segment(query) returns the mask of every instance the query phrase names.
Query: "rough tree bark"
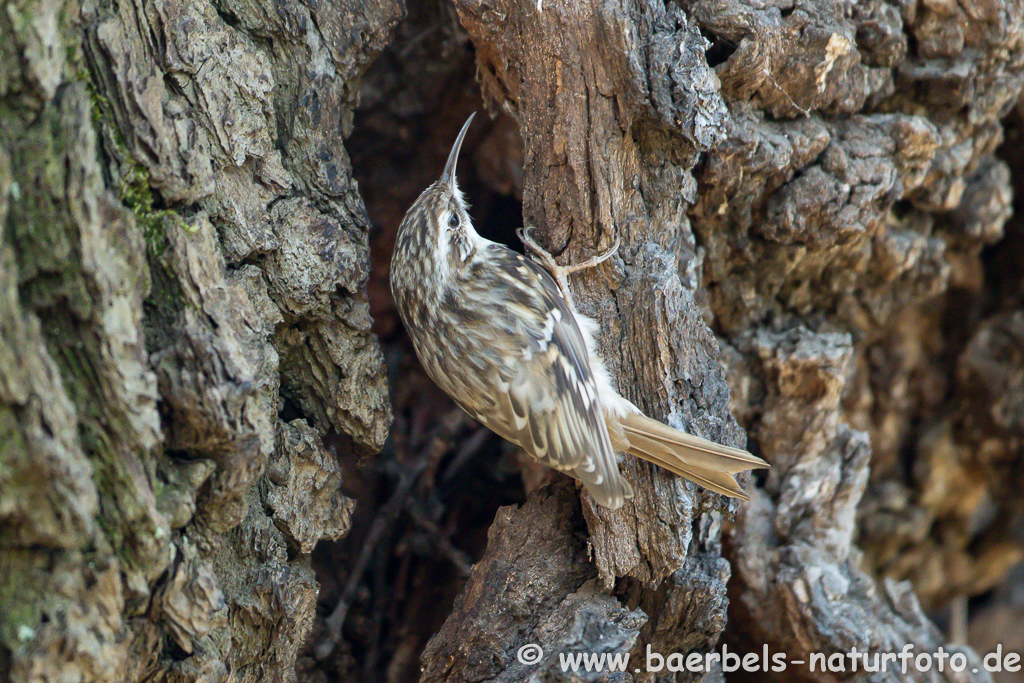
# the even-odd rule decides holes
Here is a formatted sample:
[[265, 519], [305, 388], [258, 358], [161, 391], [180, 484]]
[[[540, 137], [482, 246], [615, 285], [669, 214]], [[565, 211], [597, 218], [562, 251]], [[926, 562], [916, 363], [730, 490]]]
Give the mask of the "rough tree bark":
[[339, 463], [323, 448], [321, 435], [333, 429], [349, 435], [354, 449], [379, 450], [391, 418], [380, 348], [371, 335], [365, 290], [368, 256], [366, 215], [354, 186], [342, 140], [351, 122], [355, 78], [386, 42], [403, 9], [399, 4], [312, 9], [300, 3], [277, 3], [272, 12], [259, 4], [190, 2], [75, 3], [6, 3], [3, 12], [3, 140], [0, 155], [0, 211], [3, 217], [0, 319], [0, 413], [4, 427], [0, 453], [0, 637], [5, 680], [288, 680], [313, 623], [317, 586], [308, 556], [317, 541], [346, 533], [352, 504], [341, 495]]
[[[342, 680], [436, 681], [565, 680], [556, 655], [563, 652], [704, 653], [719, 645], [804, 659], [814, 652], [962, 651], [967, 672], [812, 673], [795, 666], [778, 680], [988, 680], [973, 649], [947, 642], [930, 618], [958, 599], [991, 590], [1021, 558], [1024, 410], [1024, 223], [1011, 217], [1012, 188], [1024, 175], [1020, 146], [1024, 15], [1020, 0], [839, 2], [504, 0], [249, 3], [245, 0], [5, 3], [0, 20], [0, 530], [0, 681], [294, 680]], [[564, 478], [532, 491], [523, 505], [497, 509], [496, 472], [462, 486], [465, 463], [487, 438], [449, 409], [413, 367], [386, 298], [388, 244], [407, 205], [433, 178], [462, 119], [479, 104], [473, 75], [497, 120], [471, 135], [462, 174], [482, 199], [474, 215], [484, 233], [511, 193], [545, 244], [569, 262], [623, 242], [612, 262], [572, 279], [578, 306], [602, 324], [601, 346], [624, 394], [652, 415], [722, 443], [750, 446], [774, 465], [740, 507], [632, 459], [622, 464], [639, 495], [617, 514], [596, 507]], [[703, 674], [625, 673], [622, 680], [724, 680], [721, 668]], [[538, 643], [546, 656], [529, 667], [515, 657], [523, 644]], [[318, 617], [316, 567], [325, 588]]]
[[[995, 501], [1019, 520], [1019, 502], [998, 490], [1021, 475], [1019, 419], [1021, 367], [1012, 367], [1016, 312], [982, 322], [962, 353], [964, 328], [941, 326], [941, 316], [982, 315], [991, 305], [965, 305], [957, 290], [985, 287], [981, 247], [999, 240], [1010, 211], [1009, 172], [994, 156], [1003, 118], [1020, 96], [1022, 53], [1020, 3], [806, 3], [782, 8], [737, 2], [539, 4], [466, 0], [455, 4], [473, 41], [485, 97], [519, 120], [525, 143], [524, 217], [544, 227], [551, 245], [574, 260], [619, 236], [624, 243], [614, 268], [584, 281], [578, 299], [603, 324], [605, 352], [630, 399], [704, 436], [736, 442], [709, 321], [720, 334], [738, 408], [758, 448], [774, 466], [763, 493], [741, 510], [733, 538], [737, 635], [806, 661], [812, 653], [895, 652], [910, 642], [918, 652], [963, 652], [968, 671], [860, 674], [874, 680], [986, 680], [971, 649], [945, 643], [902, 578], [913, 578], [927, 604], [986, 589], [1020, 558], [1019, 540], [996, 515], [971, 528]], [[588, 538], [600, 584], [620, 599], [611, 605], [584, 574], [571, 581], [560, 562], [542, 563], [563, 541], [525, 542], [521, 524], [574, 524], [569, 515], [524, 509], [492, 530], [491, 545], [449, 621], [424, 654], [427, 680], [519, 679], [523, 673], [512, 656], [519, 643], [540, 643], [549, 655], [534, 677], [557, 679], [557, 652], [614, 650], [687, 652], [711, 648], [724, 624], [727, 565], [717, 557], [721, 513], [694, 505], [698, 496], [677, 481], [630, 461], [625, 465], [642, 494], [624, 513], [608, 514], [584, 502]], [[858, 504], [866, 509], [862, 531], [872, 557], [864, 558], [854, 542]], [[523, 600], [539, 608], [493, 619]], [[717, 79], [704, 60], [709, 46], [718, 66]], [[872, 458], [876, 476], [865, 499]], [[982, 534], [983, 549], [969, 547]]]

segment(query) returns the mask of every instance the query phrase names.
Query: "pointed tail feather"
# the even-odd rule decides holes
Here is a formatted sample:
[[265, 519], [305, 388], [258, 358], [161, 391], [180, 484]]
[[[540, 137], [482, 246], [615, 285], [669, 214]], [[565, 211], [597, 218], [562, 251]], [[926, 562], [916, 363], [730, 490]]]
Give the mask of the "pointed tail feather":
[[623, 432], [630, 444], [628, 452], [637, 457], [647, 460], [713, 491], [729, 496], [750, 500], [732, 475], [746, 470], [769, 467], [765, 461], [743, 450], [722, 445], [679, 431], [636, 412], [620, 418]]
[[671, 461], [642, 448], [634, 446], [628, 452], [642, 459], [646, 460], [666, 469], [677, 475], [688, 479], [708, 489], [727, 496], [748, 500], [749, 497], [730, 474], [682, 464], [678, 459]]

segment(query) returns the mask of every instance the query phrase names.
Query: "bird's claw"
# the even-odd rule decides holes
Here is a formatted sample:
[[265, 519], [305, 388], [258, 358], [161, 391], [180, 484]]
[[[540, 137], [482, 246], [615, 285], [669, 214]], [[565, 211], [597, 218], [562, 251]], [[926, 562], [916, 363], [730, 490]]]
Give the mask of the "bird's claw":
[[597, 266], [609, 259], [617, 252], [620, 246], [620, 239], [616, 235], [614, 244], [604, 253], [589, 259], [583, 263], [564, 266], [558, 265], [553, 256], [537, 243], [532, 237], [533, 226], [524, 225], [516, 231], [518, 236], [526, 247], [534, 256], [552, 275], [559, 287], [563, 296], [574, 312], [575, 310], [574, 302], [568, 287], [568, 275]]
[[620, 246], [620, 239], [616, 235], [614, 244], [602, 254], [591, 258], [582, 263], [563, 266], [556, 263], [553, 256], [542, 247], [532, 238], [531, 233], [534, 229], [534, 226], [524, 226], [516, 231], [517, 235], [523, 243], [549, 270], [558, 271], [565, 275], [596, 267], [616, 254]]
[[569, 265], [564, 267], [567, 273], [571, 273], [595, 267], [612, 257], [618, 250], [620, 246], [620, 240], [616, 235], [614, 244], [606, 251], [603, 254], [593, 257], [582, 263]]

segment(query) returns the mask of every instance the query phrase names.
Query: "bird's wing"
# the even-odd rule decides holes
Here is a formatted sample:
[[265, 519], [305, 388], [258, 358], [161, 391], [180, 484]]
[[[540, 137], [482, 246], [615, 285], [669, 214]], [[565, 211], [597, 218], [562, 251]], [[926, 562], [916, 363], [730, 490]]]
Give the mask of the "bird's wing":
[[487, 253], [488, 267], [473, 274], [470, 297], [483, 300], [483, 307], [491, 311], [495, 346], [503, 358], [493, 368], [494, 376], [486, 398], [471, 410], [489, 428], [522, 447], [543, 463], [560, 470], [571, 471], [585, 483], [601, 486], [620, 477], [582, 335], [554, 280], [543, 268], [510, 250], [495, 245]]
[[561, 470], [572, 470], [578, 467], [593, 468], [592, 455], [611, 450], [610, 440], [601, 431], [600, 407], [596, 400], [596, 392], [585, 356], [580, 356], [580, 349], [572, 335], [572, 330], [558, 320], [558, 308], [548, 313], [549, 337], [534, 337], [530, 344], [537, 347], [529, 358], [522, 358], [507, 386], [501, 386], [497, 397], [498, 417], [506, 423], [524, 448], [544, 463]]

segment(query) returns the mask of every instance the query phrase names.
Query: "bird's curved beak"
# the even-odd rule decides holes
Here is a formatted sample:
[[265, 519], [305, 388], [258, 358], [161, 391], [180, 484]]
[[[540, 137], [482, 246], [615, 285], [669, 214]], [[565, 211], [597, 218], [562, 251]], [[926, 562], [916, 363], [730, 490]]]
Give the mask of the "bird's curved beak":
[[466, 121], [461, 130], [452, 148], [441, 176], [441, 181], [450, 185], [454, 194], [455, 186], [455, 176], [456, 166], [460, 150], [467, 132], [475, 115], [475, 111]]

